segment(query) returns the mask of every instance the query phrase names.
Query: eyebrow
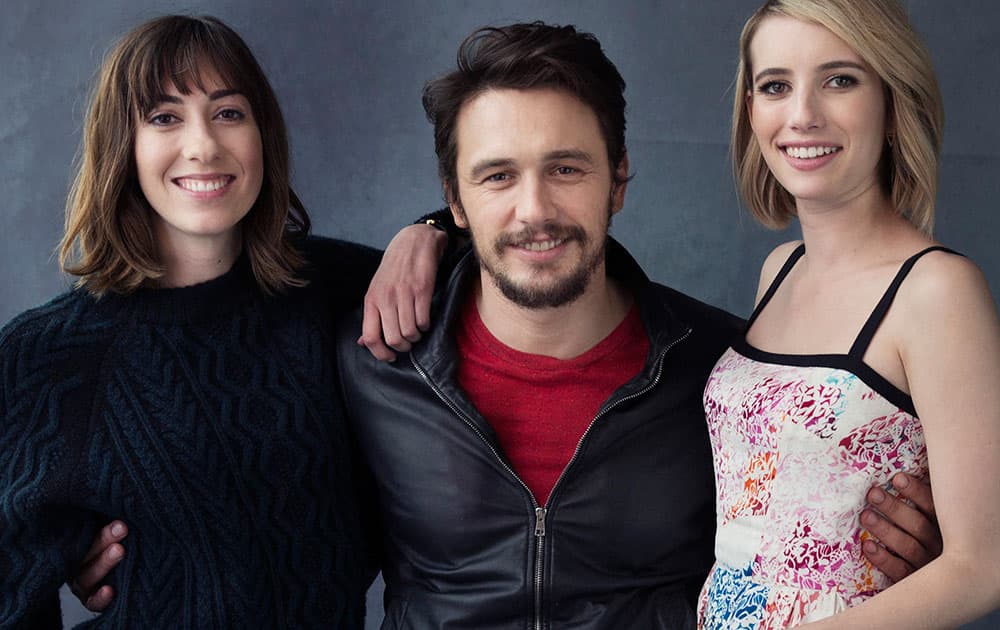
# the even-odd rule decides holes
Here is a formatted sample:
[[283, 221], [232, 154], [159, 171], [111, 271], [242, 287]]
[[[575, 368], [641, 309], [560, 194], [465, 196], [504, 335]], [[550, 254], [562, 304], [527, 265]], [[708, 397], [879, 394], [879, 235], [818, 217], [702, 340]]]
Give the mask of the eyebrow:
[[[543, 162], [549, 162], [563, 160], [576, 160], [584, 162], [588, 164], [594, 164], [594, 159], [588, 152], [575, 149], [563, 149], [549, 152], [543, 155]], [[486, 159], [474, 164], [470, 172], [470, 177], [475, 179], [492, 169], [509, 167], [515, 164], [515, 160], [508, 158], [497, 158], [495, 159]]]
[[574, 149], [569, 149], [565, 150], [559, 150], [547, 153], [543, 158], [548, 162], [562, 160], [576, 160], [586, 162], [589, 164], [593, 164], [594, 160], [592, 156], [585, 151]]
[[488, 159], [482, 160], [474, 164], [470, 172], [470, 178], [477, 179], [487, 171], [497, 168], [503, 168], [508, 167], [514, 164], [514, 160], [507, 158], [498, 158], [494, 159]]
[[[238, 90], [232, 89], [221, 89], [212, 92], [208, 95], [210, 100], [214, 101], [233, 95], [238, 95], [242, 93]], [[157, 99], [158, 103], [182, 104], [182, 100], [180, 97], [166, 94], [160, 94]]]
[[[843, 60], [837, 60], [824, 63], [817, 67], [817, 71], [825, 71], [843, 68], [851, 68], [866, 72], [868, 71], [866, 67], [859, 63], [853, 61]], [[790, 69], [774, 67], [765, 69], [754, 76], [754, 83], [768, 76], [777, 76], [786, 75], [791, 73]]]

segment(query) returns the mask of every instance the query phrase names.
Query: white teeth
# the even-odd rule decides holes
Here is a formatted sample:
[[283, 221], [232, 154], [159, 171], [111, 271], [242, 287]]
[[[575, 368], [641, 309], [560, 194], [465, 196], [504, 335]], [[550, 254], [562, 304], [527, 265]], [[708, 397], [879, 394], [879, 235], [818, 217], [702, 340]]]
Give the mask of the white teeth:
[[558, 239], [556, 240], [549, 240], [538, 242], [525, 243], [521, 245], [522, 248], [536, 252], [546, 251], [556, 247], [562, 243], [564, 239]]
[[209, 192], [219, 190], [229, 183], [231, 178], [227, 177], [222, 177], [217, 179], [209, 180], [192, 179], [182, 178], [176, 180], [179, 186], [191, 192]]
[[815, 146], [805, 147], [795, 147], [789, 146], [784, 149], [788, 155], [794, 158], [805, 159], [820, 157], [832, 153], [839, 151], [840, 147], [819, 147]]

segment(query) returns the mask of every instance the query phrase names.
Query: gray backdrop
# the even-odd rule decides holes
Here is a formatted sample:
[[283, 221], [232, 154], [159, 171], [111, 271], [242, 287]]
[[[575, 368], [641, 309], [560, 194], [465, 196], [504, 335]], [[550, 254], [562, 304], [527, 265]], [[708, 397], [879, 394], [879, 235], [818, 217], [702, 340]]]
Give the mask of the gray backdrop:
[[[551, 4], [521, 0], [500, 3], [464, 1], [360, 2], [309, 1], [281, 3], [264, 0], [132, 1], [4, 0], [0, 36], [0, 190], [7, 206], [0, 213], [0, 323], [67, 287], [52, 253], [61, 233], [64, 200], [79, 139], [86, 92], [102, 56], [114, 38], [144, 19], [171, 12], [211, 13], [227, 21], [247, 39], [277, 89], [291, 132], [294, 186], [312, 214], [315, 231], [383, 247], [399, 226], [441, 204], [430, 129], [418, 101], [423, 81], [452, 66], [458, 42], [477, 25], [534, 19], [573, 24], [596, 33], [628, 82], [628, 149], [636, 176], [612, 232], [627, 245], [654, 278], [744, 316], [751, 307], [760, 262], [772, 246], [795, 233], [771, 233], [757, 227], [738, 207], [726, 158], [732, 80], [739, 30], [757, 0], [588, 1]], [[1000, 191], [1000, 128], [996, 124], [1000, 94], [1000, 6], [993, 0], [911, 0], [906, 3], [935, 60], [945, 99], [947, 122], [939, 201], [937, 238], [972, 257], [984, 269], [995, 295], [1000, 287], [1000, 254], [992, 221]], [[86, 618], [68, 602], [64, 611], [67, 622]], [[974, 626], [984, 628], [1000, 625], [999, 614]], [[381, 616], [376, 602], [368, 624], [376, 628]]]

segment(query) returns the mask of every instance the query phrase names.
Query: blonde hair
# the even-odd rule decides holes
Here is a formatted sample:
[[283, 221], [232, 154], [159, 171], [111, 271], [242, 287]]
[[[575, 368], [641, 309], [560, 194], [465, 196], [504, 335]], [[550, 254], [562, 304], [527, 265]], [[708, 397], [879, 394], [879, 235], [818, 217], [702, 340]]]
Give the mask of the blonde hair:
[[203, 89], [203, 72], [211, 68], [226, 85], [246, 96], [261, 134], [264, 169], [261, 191], [241, 225], [243, 248], [259, 286], [268, 294], [305, 283], [295, 275], [305, 261], [291, 243], [292, 236], [309, 232], [310, 219], [289, 183], [289, 154], [286, 131], [280, 108], [269, 82], [244, 41], [233, 30], [214, 17], [165, 16], [146, 22], [124, 36], [106, 56], [86, 114], [80, 159], [67, 203], [65, 231], [60, 246], [60, 262], [64, 270], [80, 277], [76, 283], [97, 296], [109, 291], [127, 293], [165, 272], [158, 258], [152, 218], [154, 212], [140, 189], [134, 155], [136, 119], [147, 115], [158, 102], [168, 81], [185, 95], [195, 87]]
[[903, 8], [896, 0], [769, 0], [750, 17], [744, 26], [739, 42], [739, 63], [735, 82], [731, 145], [734, 172], [739, 192], [755, 218], [769, 227], [782, 228], [796, 215], [795, 201], [773, 176], [764, 160], [751, 127], [746, 95], [753, 87], [749, 48], [759, 24], [769, 16], [784, 16], [821, 25], [845, 42], [873, 69], [884, 85], [886, 104], [886, 139], [882, 165], [881, 182], [895, 209], [918, 229], [929, 235], [933, 228], [938, 162], [942, 141], [944, 118], [941, 96], [929, 53], [913, 29]]

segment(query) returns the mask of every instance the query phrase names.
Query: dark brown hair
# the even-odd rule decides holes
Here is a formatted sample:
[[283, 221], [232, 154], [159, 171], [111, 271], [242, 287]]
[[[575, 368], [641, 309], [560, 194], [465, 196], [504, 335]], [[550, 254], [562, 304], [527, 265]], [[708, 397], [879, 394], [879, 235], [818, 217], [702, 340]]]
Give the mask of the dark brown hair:
[[81, 153], [74, 182], [67, 201], [65, 234], [60, 245], [60, 262], [66, 271], [79, 277], [78, 284], [98, 296], [109, 291], [127, 293], [164, 272], [156, 247], [151, 208], [139, 186], [134, 151], [136, 120], [149, 114], [162, 97], [164, 86], [171, 83], [184, 95], [196, 88], [204, 90], [205, 73], [214, 71], [225, 85], [247, 97], [262, 138], [263, 179], [260, 193], [241, 224], [242, 245], [260, 288], [269, 293], [304, 284], [295, 274], [305, 261], [290, 242], [292, 235], [307, 233], [311, 222], [289, 183], [289, 152], [285, 125], [275, 94], [251, 51], [237, 33], [216, 18], [173, 15], [149, 20], [125, 35], [105, 57], [86, 115]]
[[557, 26], [534, 22], [477, 29], [462, 42], [457, 55], [457, 69], [427, 83], [423, 91], [423, 105], [428, 118], [433, 124], [439, 175], [445, 184], [450, 203], [457, 200], [456, 162], [457, 156], [456, 122], [462, 106], [469, 100], [489, 89], [516, 89], [555, 88], [568, 91], [589, 106], [596, 114], [606, 146], [613, 177], [625, 154], [625, 82], [614, 65], [605, 55], [598, 40], [590, 33], [579, 32], [572, 26]]

